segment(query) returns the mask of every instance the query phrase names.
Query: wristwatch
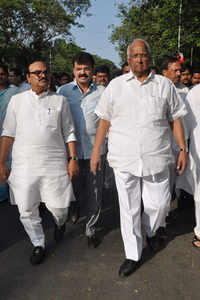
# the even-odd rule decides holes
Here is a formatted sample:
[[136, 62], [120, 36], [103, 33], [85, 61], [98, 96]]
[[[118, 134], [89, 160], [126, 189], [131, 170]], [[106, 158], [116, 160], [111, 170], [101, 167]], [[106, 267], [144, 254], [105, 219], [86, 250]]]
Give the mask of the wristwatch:
[[179, 148], [179, 151], [182, 152], [187, 152], [186, 149], [187, 148]]
[[76, 157], [70, 156], [69, 158], [68, 156], [68, 161], [73, 160], [74, 160], [78, 161], [78, 157]]

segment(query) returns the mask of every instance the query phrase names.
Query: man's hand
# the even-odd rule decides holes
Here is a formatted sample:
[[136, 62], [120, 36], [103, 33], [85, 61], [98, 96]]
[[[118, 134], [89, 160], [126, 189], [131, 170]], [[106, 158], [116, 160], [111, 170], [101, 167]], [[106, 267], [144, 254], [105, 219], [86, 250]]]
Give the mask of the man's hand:
[[67, 167], [67, 171], [69, 175], [70, 179], [71, 180], [73, 179], [71, 178], [78, 176], [79, 172], [79, 169], [78, 162], [75, 160], [70, 159], [70, 160]]
[[99, 153], [97, 153], [93, 152], [91, 158], [90, 163], [90, 167], [91, 171], [95, 176], [96, 174], [97, 169], [100, 170], [101, 170], [101, 157]]
[[6, 163], [1, 163], [0, 166], [0, 181], [4, 184], [6, 184], [8, 176], [9, 176], [9, 171], [6, 165]]
[[176, 167], [176, 169], [179, 175], [181, 175], [184, 171], [187, 163], [188, 157], [188, 156], [187, 152], [183, 151], [180, 151], [178, 157]]

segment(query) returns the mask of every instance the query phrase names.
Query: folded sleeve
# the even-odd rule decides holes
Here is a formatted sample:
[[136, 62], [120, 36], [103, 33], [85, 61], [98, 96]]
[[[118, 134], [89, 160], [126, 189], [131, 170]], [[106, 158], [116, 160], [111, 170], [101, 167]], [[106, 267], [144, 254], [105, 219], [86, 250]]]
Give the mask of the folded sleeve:
[[62, 130], [64, 138], [65, 143], [70, 143], [68, 142], [76, 141], [75, 131], [74, 124], [73, 122], [71, 113], [68, 101], [66, 97], [63, 97], [62, 115], [61, 116]]
[[180, 118], [184, 117], [187, 113], [187, 109], [183, 100], [177, 93], [174, 85], [172, 84], [170, 84], [170, 90], [168, 96], [168, 106], [169, 120], [172, 121], [177, 119]]
[[105, 89], [101, 96], [101, 97], [96, 107], [95, 112], [98, 116], [100, 119], [104, 119], [105, 120], [110, 121], [112, 117], [112, 100], [113, 102], [112, 95], [112, 86], [110, 85], [108, 85]]
[[7, 136], [12, 137], [14, 138], [16, 134], [16, 120], [15, 103], [15, 97], [12, 97], [8, 105], [6, 115], [3, 123], [3, 127], [1, 136]]

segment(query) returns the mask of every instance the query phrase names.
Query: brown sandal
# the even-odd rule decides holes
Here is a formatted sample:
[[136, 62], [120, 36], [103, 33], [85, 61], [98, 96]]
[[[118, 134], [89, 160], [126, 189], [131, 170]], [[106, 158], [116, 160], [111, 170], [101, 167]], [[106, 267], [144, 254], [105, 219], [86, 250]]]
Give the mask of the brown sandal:
[[199, 237], [195, 235], [192, 241], [192, 245], [195, 247], [200, 249], [200, 245], [198, 247], [196, 243], [197, 242], [199, 242], [200, 243], [200, 238]]

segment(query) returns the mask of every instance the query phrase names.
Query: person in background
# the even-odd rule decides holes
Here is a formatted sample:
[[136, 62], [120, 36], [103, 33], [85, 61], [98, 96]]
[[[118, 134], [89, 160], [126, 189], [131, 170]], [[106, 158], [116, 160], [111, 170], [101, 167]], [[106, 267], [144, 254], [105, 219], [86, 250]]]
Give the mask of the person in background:
[[181, 67], [181, 73], [180, 82], [185, 86], [188, 88], [190, 88], [192, 84], [191, 82], [192, 74], [192, 69], [189, 65], [185, 64], [182, 64]]
[[[1, 129], [2, 130], [2, 126], [6, 113], [8, 104], [12, 96], [16, 94], [18, 92], [18, 88], [16, 86], [12, 86], [12, 88], [9, 84], [8, 75], [8, 69], [6, 65], [0, 64], [0, 125]], [[9, 184], [0, 182], [0, 201], [8, 200], [9, 198], [9, 192], [8, 185]], [[10, 170], [11, 161], [11, 157], [10, 152], [6, 160], [7, 166]], [[2, 131], [0, 133], [1, 134]]]
[[17, 68], [12, 68], [11, 70], [10, 68], [9, 75], [9, 84], [10, 82], [11, 86], [15, 86], [18, 87], [18, 91], [19, 93], [24, 91], [30, 89], [30, 85], [24, 80], [23, 79], [23, 74], [21, 69]]
[[70, 75], [68, 73], [64, 72], [62, 73], [60, 73], [59, 76], [59, 86], [65, 85], [66, 84], [70, 82], [71, 80]]
[[[175, 86], [177, 94], [181, 97], [182, 101], [187, 105], [185, 101], [186, 96], [189, 90], [189, 88], [184, 85], [184, 84], [180, 82], [181, 78], [182, 67], [180, 62], [177, 57], [171, 56], [164, 58], [162, 65], [161, 66], [162, 74], [166, 77], [172, 81]], [[188, 204], [191, 197], [190, 196], [187, 192], [188, 191], [186, 181], [185, 183], [185, 187], [183, 186], [180, 190], [179, 184], [176, 184], [179, 182], [176, 170], [176, 168], [175, 164], [172, 164], [171, 169], [171, 183], [172, 195], [172, 199], [173, 201], [177, 195], [178, 211], [181, 211], [188, 207]], [[172, 135], [172, 146], [175, 157], [175, 161], [176, 160], [178, 155], [179, 155], [179, 148]], [[185, 133], [185, 139], [186, 146], [188, 143], [188, 136], [187, 123], [183, 120], [182, 119], [183, 124]], [[168, 218], [168, 220], [172, 220], [176, 217], [176, 213], [172, 212], [171, 212]], [[188, 151], [188, 147], [186, 147], [187, 149]]]
[[200, 66], [195, 66], [194, 68], [193, 66], [192, 74], [191, 83], [192, 81], [192, 86], [196, 86], [195, 85], [200, 83]]
[[123, 62], [122, 68], [121, 66], [122, 74], [124, 74], [131, 72], [130, 71], [130, 67], [128, 63], [129, 62], [125, 62], [124, 64]]
[[155, 66], [151, 66], [150, 69], [152, 73], [156, 74], [160, 73], [158, 71], [158, 68]]
[[200, 84], [196, 84], [188, 93], [186, 97], [187, 102], [189, 107], [188, 114], [184, 117], [188, 125], [189, 139], [189, 159], [188, 164], [185, 171], [179, 178], [181, 183], [184, 188], [187, 181], [187, 187], [192, 196], [194, 194], [195, 213], [195, 217], [196, 223], [194, 229], [194, 236], [192, 242], [193, 246], [200, 249], [200, 192], [199, 194], [200, 188], [200, 117], [199, 119], [200, 113]]
[[110, 72], [109, 67], [105, 65], [101, 65], [96, 67], [94, 72], [95, 78], [96, 83], [97, 83], [104, 86], [105, 87], [107, 86], [110, 80]]

